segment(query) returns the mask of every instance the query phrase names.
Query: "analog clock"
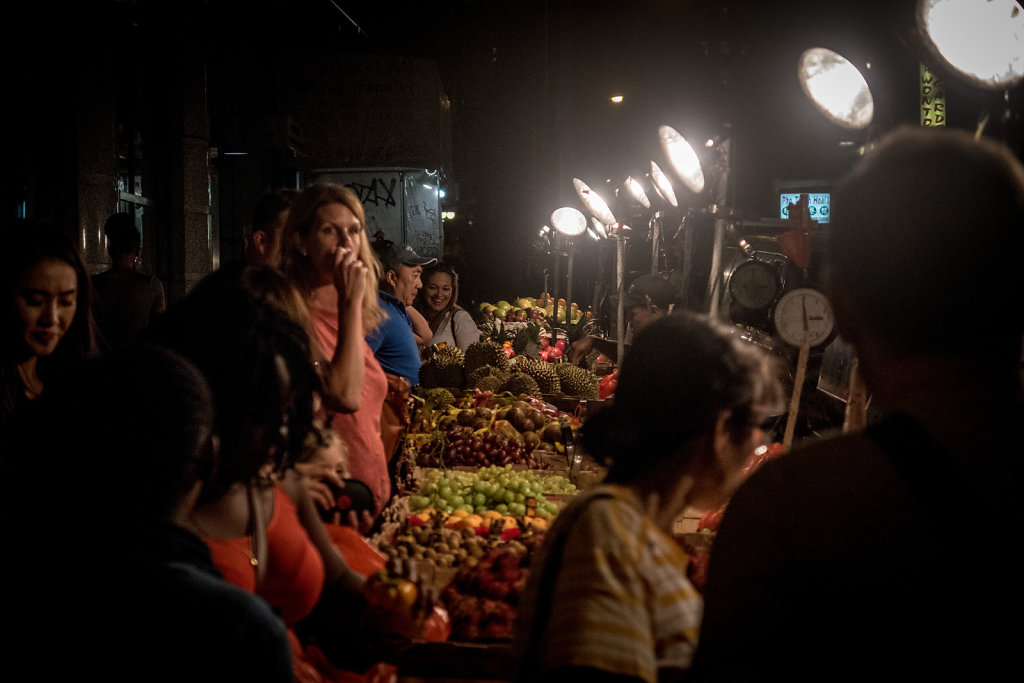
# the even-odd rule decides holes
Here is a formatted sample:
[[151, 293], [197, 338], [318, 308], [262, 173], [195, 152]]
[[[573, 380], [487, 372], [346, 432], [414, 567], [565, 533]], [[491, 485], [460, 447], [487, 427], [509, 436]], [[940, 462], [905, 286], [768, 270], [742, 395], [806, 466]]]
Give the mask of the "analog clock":
[[782, 295], [776, 304], [773, 315], [773, 321], [776, 333], [784, 342], [796, 346], [806, 344], [811, 347], [820, 345], [831, 337], [835, 324], [833, 312], [827, 299], [821, 291], [811, 287], [800, 287], [791, 290]]
[[728, 283], [729, 291], [735, 301], [742, 306], [749, 309], [756, 309], [767, 308], [776, 297], [781, 287], [780, 280], [775, 268], [766, 262], [757, 260], [749, 260], [738, 265], [733, 271]]

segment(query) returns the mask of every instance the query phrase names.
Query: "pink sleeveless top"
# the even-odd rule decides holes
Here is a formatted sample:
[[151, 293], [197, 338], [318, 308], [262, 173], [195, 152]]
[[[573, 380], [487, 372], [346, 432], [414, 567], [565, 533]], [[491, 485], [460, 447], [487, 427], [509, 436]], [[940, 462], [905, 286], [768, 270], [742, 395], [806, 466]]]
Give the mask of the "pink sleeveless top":
[[[331, 426], [347, 444], [349, 451], [349, 465], [351, 477], [365, 483], [372, 491], [376, 505], [376, 513], [380, 513], [390, 498], [391, 488], [384, 445], [381, 437], [380, 420], [387, 389], [387, 380], [384, 372], [364, 338], [363, 347], [365, 374], [360, 407], [355, 413], [338, 413], [333, 416]], [[338, 331], [338, 310], [329, 310], [315, 304], [311, 307], [313, 325], [322, 349], [328, 358], [333, 356], [337, 345]]]

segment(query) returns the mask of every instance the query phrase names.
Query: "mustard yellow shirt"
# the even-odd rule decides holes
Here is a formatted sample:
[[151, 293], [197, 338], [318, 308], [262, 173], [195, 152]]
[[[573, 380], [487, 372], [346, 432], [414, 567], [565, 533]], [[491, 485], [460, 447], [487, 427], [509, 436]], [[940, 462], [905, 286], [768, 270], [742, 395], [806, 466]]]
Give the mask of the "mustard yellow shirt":
[[[522, 674], [567, 666], [583, 666], [655, 682], [660, 668], [689, 669], [696, 646], [704, 601], [685, 575], [688, 559], [676, 541], [662, 532], [643, 512], [639, 502], [630, 490], [616, 485], [599, 485], [581, 494], [557, 517], [533, 566], [521, 610], [521, 629], [539, 629], [534, 635], [538, 647], [530, 661], [521, 662]], [[559, 562], [548, 602], [538, 593], [545, 563]]]

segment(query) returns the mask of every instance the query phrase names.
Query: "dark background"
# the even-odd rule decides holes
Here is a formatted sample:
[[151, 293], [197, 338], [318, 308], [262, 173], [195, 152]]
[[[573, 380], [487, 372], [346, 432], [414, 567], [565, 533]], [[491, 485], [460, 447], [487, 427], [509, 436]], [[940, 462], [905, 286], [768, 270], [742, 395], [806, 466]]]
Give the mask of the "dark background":
[[[109, 0], [18, 8], [6, 23], [7, 106], [16, 114], [7, 184], [39, 182], [38, 173], [18, 173], [20, 160], [46, 155], [51, 168], [68, 162], [73, 149], [88, 148], [89, 138], [63, 123], [74, 111], [83, 73], [121, 66], [127, 74], [134, 59], [176, 61], [199, 50], [205, 55], [210, 108], [209, 145], [222, 148], [232, 142], [232, 119], [288, 112], [287, 65], [294, 64], [296, 76], [325, 54], [409, 56], [434, 61], [451, 107], [450, 156], [441, 161], [449, 195], [444, 207], [457, 213], [445, 232], [463, 268], [463, 304], [539, 294], [554, 259], [533, 247], [537, 232], [559, 205], [581, 206], [570, 181], [577, 176], [599, 191], [616, 189], [627, 175], [644, 176], [653, 159], [666, 168], [657, 140], [657, 126], [670, 124], [698, 146], [707, 138], [729, 139], [732, 148], [727, 199], [730, 211], [751, 218], [777, 216], [774, 182], [838, 177], [852, 164], [857, 146], [900, 123], [918, 123], [918, 64], [928, 57], [916, 46], [912, 28], [913, 0], [729, 2], [723, 0], [587, 2], [579, 0], [444, 0], [426, 3], [328, 0], [208, 1]], [[805, 48], [829, 46], [861, 66], [872, 63], [868, 77], [876, 98], [876, 124], [871, 131], [850, 133], [825, 120], [803, 95], [795, 76], [797, 59]], [[1019, 88], [1005, 95], [963, 86], [952, 76], [946, 81], [950, 125], [973, 130], [983, 112], [997, 113], [987, 131], [1019, 149]], [[574, 292], [587, 292], [610, 272], [609, 244], [583, 241], [576, 247]], [[244, 215], [220, 210], [221, 256], [237, 255]], [[231, 174], [253, 173], [252, 169], [221, 163], [221, 191], [243, 186]], [[671, 219], [708, 202], [676, 186], [682, 204]], [[642, 270], [645, 246], [637, 242], [630, 263]], [[147, 105], [157, 110], [180, 105], [155, 98]], [[144, 87], [159, 92], [161, 85], [150, 70]], [[625, 96], [622, 105], [608, 101], [613, 93]], [[996, 119], [1007, 108], [1013, 115], [1005, 122]], [[130, 39], [128, 26], [142, 27]]]

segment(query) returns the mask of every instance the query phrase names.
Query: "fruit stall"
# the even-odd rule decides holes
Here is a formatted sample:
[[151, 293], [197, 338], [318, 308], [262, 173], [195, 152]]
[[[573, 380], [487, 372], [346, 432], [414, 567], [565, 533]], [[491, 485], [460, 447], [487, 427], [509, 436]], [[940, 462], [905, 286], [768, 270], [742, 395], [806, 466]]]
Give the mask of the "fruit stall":
[[[393, 468], [398, 493], [385, 511], [383, 526], [370, 541], [388, 558], [414, 563], [421, 580], [430, 581], [450, 619], [451, 633], [445, 642], [411, 642], [392, 653], [405, 680], [499, 680], [507, 673], [516, 609], [535, 553], [551, 523], [576, 493], [602, 480], [605, 470], [578, 449], [575, 437], [586, 418], [604, 402], [601, 371], [566, 362], [564, 344], [584, 333], [587, 315], [569, 306], [570, 323], [553, 326], [545, 315], [522, 316], [522, 310], [502, 307], [479, 311], [480, 339], [464, 350], [451, 346], [430, 350], [411, 398], [411, 424]], [[538, 298], [537, 311], [543, 311], [544, 298]]]

